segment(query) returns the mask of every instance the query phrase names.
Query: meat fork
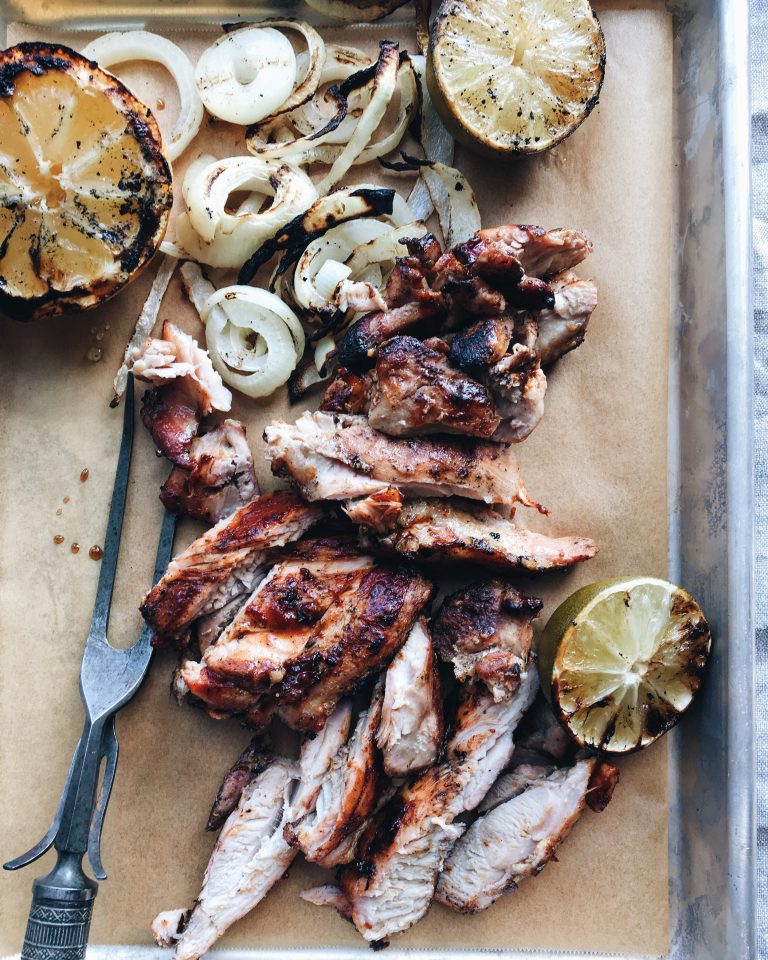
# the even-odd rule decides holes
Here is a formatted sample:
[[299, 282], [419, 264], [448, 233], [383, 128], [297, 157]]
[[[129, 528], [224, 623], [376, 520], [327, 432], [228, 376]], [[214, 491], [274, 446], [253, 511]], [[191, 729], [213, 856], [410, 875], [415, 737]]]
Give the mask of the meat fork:
[[[151, 630], [145, 625], [137, 642], [129, 649], [117, 649], [108, 642], [107, 631], [122, 529], [133, 441], [133, 377], [129, 377], [125, 400], [122, 436], [93, 614], [80, 670], [80, 691], [86, 719], [53, 822], [44, 837], [26, 853], [3, 865], [9, 871], [31, 864], [54, 845], [58, 861], [50, 873], [33, 881], [33, 898], [21, 955], [22, 960], [80, 960], [84, 957], [94, 900], [99, 885], [83, 871], [82, 861], [86, 851], [93, 873], [98, 880], [106, 879], [100, 852], [101, 829], [114, 780], [118, 753], [114, 714], [135, 695], [147, 671], [151, 656]], [[176, 517], [166, 512], [162, 522], [154, 574], [155, 581], [162, 575], [171, 557]]]

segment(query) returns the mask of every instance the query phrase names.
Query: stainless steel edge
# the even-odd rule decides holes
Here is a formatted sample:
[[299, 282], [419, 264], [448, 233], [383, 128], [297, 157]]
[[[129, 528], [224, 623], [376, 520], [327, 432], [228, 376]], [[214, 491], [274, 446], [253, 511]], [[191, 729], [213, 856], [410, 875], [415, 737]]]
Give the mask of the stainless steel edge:
[[[675, 19], [677, 120], [675, 158], [679, 175], [672, 298], [669, 447], [670, 457], [670, 575], [700, 598], [713, 626], [714, 653], [707, 684], [688, 721], [670, 736], [670, 960], [757, 960], [754, 923], [754, 843], [752, 483], [752, 310], [750, 202], [748, 0], [670, 0]], [[361, 960], [371, 952], [363, 945], [357, 949], [317, 948], [302, 950], [214, 950], [210, 960]], [[459, 960], [502, 957], [508, 960], [583, 960], [608, 954], [539, 951], [457, 950], [450, 953]], [[169, 951], [140, 946], [90, 947], [89, 960], [161, 960]], [[396, 945], [387, 951], [388, 960], [446, 960], [445, 952], [398, 949]], [[0, 0], [0, 38], [18, 0]], [[264, 12], [298, 6], [295, 0], [260, 5]], [[132, 18], [131, 25], [154, 25], [157, 21]], [[188, 24], [195, 20], [194, 7], [183, 11]], [[95, 12], [89, 22], [106, 26]]]

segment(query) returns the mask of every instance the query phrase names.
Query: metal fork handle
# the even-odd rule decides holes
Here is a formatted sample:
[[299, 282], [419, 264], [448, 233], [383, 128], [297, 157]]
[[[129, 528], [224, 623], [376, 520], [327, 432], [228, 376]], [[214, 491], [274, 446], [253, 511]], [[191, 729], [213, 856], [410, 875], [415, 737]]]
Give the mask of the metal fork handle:
[[21, 952], [21, 960], [84, 960], [93, 907], [98, 885], [84, 874], [80, 855], [69, 853], [60, 853], [55, 867], [48, 875], [34, 881], [33, 894], [24, 941]]

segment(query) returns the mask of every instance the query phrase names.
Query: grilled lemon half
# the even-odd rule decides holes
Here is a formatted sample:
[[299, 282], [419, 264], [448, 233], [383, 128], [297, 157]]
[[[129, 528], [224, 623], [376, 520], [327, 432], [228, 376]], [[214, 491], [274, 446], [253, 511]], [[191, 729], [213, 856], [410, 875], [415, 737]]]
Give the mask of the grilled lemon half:
[[40, 43], [22, 43], [0, 53], [0, 309], [20, 319], [32, 319], [95, 306], [113, 295], [151, 258], [165, 233], [172, 201], [172, 172], [163, 154], [161, 136], [152, 113], [115, 78], [67, 47]]
[[587, 0], [443, 0], [433, 24], [426, 74], [429, 93], [446, 126], [457, 139], [482, 151], [503, 154], [532, 154], [544, 151], [565, 139], [581, 124], [596, 104], [604, 77], [605, 45], [602, 29]]
[[666, 580], [644, 577], [602, 581], [577, 591], [554, 611], [539, 641], [539, 662], [542, 685], [559, 717], [577, 744], [612, 753], [630, 752], [646, 746], [675, 725], [699, 689], [708, 660], [711, 644], [710, 630], [703, 613], [689, 593]]

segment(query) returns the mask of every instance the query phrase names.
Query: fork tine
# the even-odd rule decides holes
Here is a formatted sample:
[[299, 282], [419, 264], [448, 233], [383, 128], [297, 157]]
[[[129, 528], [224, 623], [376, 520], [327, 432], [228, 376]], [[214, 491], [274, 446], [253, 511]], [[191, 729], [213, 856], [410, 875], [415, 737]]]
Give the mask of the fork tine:
[[129, 477], [134, 431], [133, 415], [134, 409], [134, 385], [133, 376], [129, 374], [124, 399], [124, 411], [121, 441], [104, 544], [103, 555], [97, 589], [93, 615], [88, 639], [105, 639], [116, 572]]

